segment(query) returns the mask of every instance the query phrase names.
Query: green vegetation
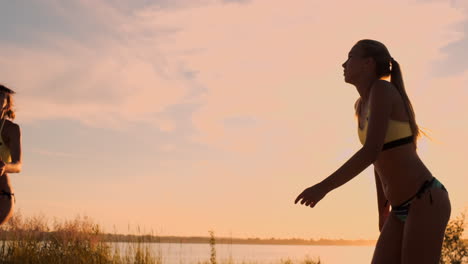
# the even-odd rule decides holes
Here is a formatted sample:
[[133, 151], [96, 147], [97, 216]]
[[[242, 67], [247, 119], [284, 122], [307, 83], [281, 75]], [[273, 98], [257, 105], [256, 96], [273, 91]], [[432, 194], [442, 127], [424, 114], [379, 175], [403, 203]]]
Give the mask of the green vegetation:
[[209, 231], [210, 237], [210, 249], [211, 253], [210, 262], [212, 264], [217, 264], [216, 257], [216, 251], [215, 246], [216, 244], [214, 235], [214, 231]]
[[[21, 213], [16, 213], [8, 222], [0, 227], [0, 263], [5, 264], [95, 264], [162, 264], [162, 255], [160, 251], [155, 255], [150, 247], [150, 243], [162, 242], [160, 238], [152, 235], [128, 235], [104, 234], [100, 226], [87, 217], [77, 217], [73, 220], [60, 222], [56, 220], [50, 225], [45, 217], [36, 217], [24, 218]], [[205, 243], [209, 243], [211, 251], [209, 260], [198, 264], [234, 264], [232, 258], [218, 262], [216, 256], [216, 242], [214, 232], [210, 230], [208, 239], [202, 238]], [[316, 262], [307, 258], [298, 264], [321, 264], [320, 260]], [[279, 260], [279, 264], [293, 264], [291, 260]], [[178, 238], [177, 243], [187, 242]], [[118, 242], [126, 242], [124, 243], [111, 245]]]
[[6, 224], [0, 226], [1, 241], [0, 242], [0, 263], [11, 264], [53, 264], [57, 263], [80, 264], [90, 264], [94, 263], [107, 264], [122, 264], [126, 263], [137, 264], [161, 264], [161, 256], [154, 256], [147, 243], [143, 240], [132, 241], [134, 243], [126, 243], [126, 248], [123, 248], [124, 254], [121, 254], [119, 247], [113, 247], [108, 243], [102, 240], [103, 236], [99, 225], [95, 224], [87, 217], [77, 217], [75, 220], [62, 222], [54, 221], [51, 228], [44, 217], [35, 217], [24, 219], [20, 213], [16, 213]]
[[[0, 227], [0, 263], [11, 264], [53, 264], [57, 263], [80, 264], [91, 264], [95, 263], [104, 264], [162, 264], [162, 255], [160, 250], [156, 255], [150, 247], [151, 243], [158, 242], [163, 242], [161, 238], [153, 235], [128, 235], [104, 234], [99, 226], [87, 217], [77, 217], [73, 220], [60, 222], [56, 220], [50, 225], [44, 217], [36, 217], [24, 218], [20, 213], [16, 213], [8, 222]], [[466, 240], [461, 239], [463, 234], [465, 221], [465, 213], [450, 221], [445, 234], [440, 264], [458, 264], [467, 263], [468, 257], [468, 245]], [[231, 256], [228, 260], [217, 261], [216, 245], [220, 241], [214, 237], [214, 231], [209, 231], [209, 238], [195, 238], [199, 241], [203, 241], [210, 244], [210, 255], [209, 261], [200, 262], [199, 264], [234, 264]], [[247, 239], [246, 242], [256, 242], [250, 244], [275, 244], [279, 242], [293, 241], [297, 244], [311, 243], [307, 240]], [[279, 264], [322, 264], [321, 259], [313, 260], [307, 257], [303, 260], [294, 262], [290, 259], [278, 260]], [[181, 243], [191, 242], [190, 239], [182, 239], [178, 238], [176, 242]], [[176, 237], [167, 237], [171, 239]], [[249, 264], [245, 262], [241, 264]]]
[[458, 217], [450, 221], [448, 225], [444, 236], [444, 240], [441, 257], [440, 264], [462, 264], [468, 262], [468, 250], [466, 240], [461, 239], [464, 231], [465, 217], [464, 212]]

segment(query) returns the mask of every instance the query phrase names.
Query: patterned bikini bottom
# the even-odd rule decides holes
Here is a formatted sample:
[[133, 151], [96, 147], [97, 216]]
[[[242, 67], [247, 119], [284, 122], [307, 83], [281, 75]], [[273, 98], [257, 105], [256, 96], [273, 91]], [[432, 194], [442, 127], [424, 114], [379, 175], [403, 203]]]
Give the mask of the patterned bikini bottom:
[[433, 201], [431, 191], [431, 189], [436, 188], [442, 189], [447, 192], [447, 190], [441, 182], [439, 181], [434, 177], [430, 180], [428, 180], [423, 183], [417, 193], [409, 199], [401, 204], [397, 206], [392, 206], [392, 211], [401, 221], [405, 222], [408, 215], [411, 203], [417, 198], [419, 199], [426, 191], [429, 191], [430, 197], [430, 202], [432, 205]]

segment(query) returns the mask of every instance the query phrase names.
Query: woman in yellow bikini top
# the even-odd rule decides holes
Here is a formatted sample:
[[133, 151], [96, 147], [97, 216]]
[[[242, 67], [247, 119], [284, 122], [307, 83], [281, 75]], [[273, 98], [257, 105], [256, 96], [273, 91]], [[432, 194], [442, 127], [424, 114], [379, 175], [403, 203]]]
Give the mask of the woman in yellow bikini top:
[[[11, 163], [12, 160], [11, 157], [10, 149], [8, 147], [5, 143], [2, 136], [0, 136], [0, 160], [4, 162], [5, 163]], [[2, 134], [5, 122], [5, 119], [2, 118], [1, 120], [0, 129], [0, 135]]]
[[[389, 119], [386, 133], [382, 150], [383, 151], [402, 145], [414, 142], [413, 141], [413, 133], [411, 129], [410, 123], [407, 121], [401, 121], [397, 120]], [[359, 126], [359, 120], [358, 123], [358, 133], [359, 139], [362, 145], [364, 145], [366, 140], [367, 133], [368, 121], [370, 113], [370, 109], [366, 116], [365, 124], [362, 130]]]
[[11, 121], [15, 118], [15, 113], [13, 109], [13, 91], [5, 86], [0, 84], [0, 153], [0, 224], [5, 223], [12, 215], [15, 201], [13, 189], [10, 182], [9, 173], [20, 173], [22, 164], [21, 153], [21, 135], [19, 126]]
[[[354, 178], [369, 166], [374, 165], [376, 184], [380, 235], [376, 245], [371, 263], [439, 263], [444, 233], [451, 214], [451, 206], [447, 189], [429, 171], [417, 154], [417, 139], [420, 131], [416, 122], [413, 108], [406, 92], [399, 63], [393, 59], [385, 45], [375, 40], [364, 39], [357, 42], [349, 52], [347, 60], [342, 64], [345, 82], [355, 86], [363, 102], [368, 104], [368, 110], [358, 129], [359, 140], [364, 145], [352, 157], [337, 170], [320, 182], [306, 189], [294, 201], [313, 208], [330, 192]], [[407, 122], [398, 121], [390, 118], [393, 112], [396, 116], [404, 111]], [[355, 115], [360, 116], [362, 104], [359, 100]], [[391, 83], [385, 80], [391, 78]], [[348, 206], [354, 206], [351, 202]], [[342, 222], [346, 225], [346, 219]]]

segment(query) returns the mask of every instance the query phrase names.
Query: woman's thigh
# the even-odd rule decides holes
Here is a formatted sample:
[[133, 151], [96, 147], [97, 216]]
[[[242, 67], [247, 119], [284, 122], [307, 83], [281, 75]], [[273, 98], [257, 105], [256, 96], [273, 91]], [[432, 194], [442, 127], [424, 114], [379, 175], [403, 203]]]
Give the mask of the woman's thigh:
[[372, 264], [399, 264], [401, 257], [401, 250], [403, 233], [404, 227], [404, 223], [400, 220], [391, 212], [383, 227], [376, 245], [372, 261]]
[[13, 199], [10, 199], [8, 196], [0, 195], [0, 225], [3, 224], [8, 221], [11, 217], [13, 213], [14, 203]]
[[[413, 201], [406, 221], [403, 234], [402, 259], [403, 264], [417, 263], [424, 264], [438, 264], [440, 259], [441, 251], [445, 230], [451, 214], [451, 207], [449, 197], [447, 192], [441, 189], [433, 188], [430, 193], [427, 190], [420, 198]], [[430, 201], [430, 194], [432, 195], [432, 204]]]

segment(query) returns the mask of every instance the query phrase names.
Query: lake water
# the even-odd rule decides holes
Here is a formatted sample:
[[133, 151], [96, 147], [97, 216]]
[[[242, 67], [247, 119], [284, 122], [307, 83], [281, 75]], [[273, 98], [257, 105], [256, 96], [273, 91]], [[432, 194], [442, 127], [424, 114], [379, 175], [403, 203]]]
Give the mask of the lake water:
[[[303, 262], [307, 258], [315, 261], [319, 256], [322, 264], [350, 264], [357, 263], [362, 264], [371, 262], [374, 246], [327, 246], [305, 245], [273, 245], [215, 244], [217, 259], [219, 264], [228, 263], [230, 258], [234, 264], [249, 263], [263, 264], [272, 263], [279, 263], [283, 260], [291, 260], [294, 264]], [[163, 264], [188, 264], [209, 261], [211, 249], [209, 244], [190, 244], [160, 243], [153, 243], [148, 244], [155, 255], [161, 253]], [[125, 248], [125, 243], [119, 243], [122, 248]]]

